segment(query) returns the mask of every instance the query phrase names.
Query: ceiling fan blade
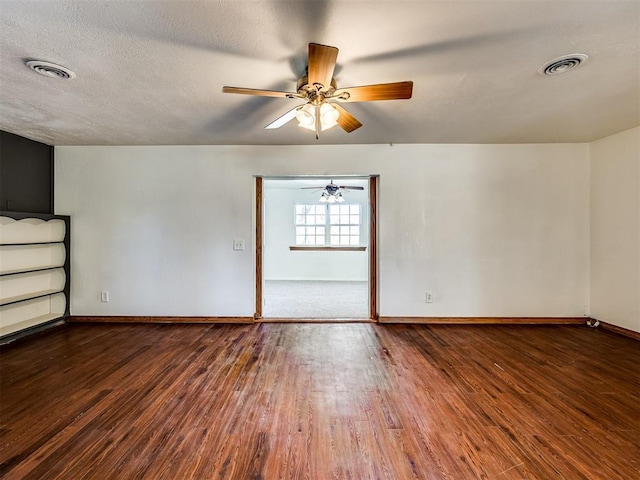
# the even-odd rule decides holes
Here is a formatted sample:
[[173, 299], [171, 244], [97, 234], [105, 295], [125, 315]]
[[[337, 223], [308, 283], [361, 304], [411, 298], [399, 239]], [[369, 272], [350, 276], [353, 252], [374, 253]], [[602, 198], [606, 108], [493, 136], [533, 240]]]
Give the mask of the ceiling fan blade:
[[297, 111], [302, 105], [298, 105], [281, 116], [266, 126], [265, 125], [265, 129], [274, 129], [279, 128], [293, 119], [296, 115]]
[[339, 116], [337, 122], [343, 130], [344, 130], [348, 133], [350, 133], [358, 128], [362, 126], [362, 125], [356, 118], [340, 105], [336, 103], [331, 103], [332, 106], [339, 112]]
[[300, 189], [308, 189], [321, 190], [325, 188], [325, 186], [320, 186], [322, 187], [300, 187]]
[[289, 92], [269, 90], [265, 90], [255, 89], [236, 87], [224, 86], [222, 90], [224, 94], [225, 93], [243, 94], [247, 95], [262, 96], [272, 97], [289, 98], [303, 98], [298, 94], [293, 92]]
[[336, 91], [332, 98], [344, 102], [362, 102], [384, 100], [409, 99], [412, 95], [413, 81], [400, 82], [345, 88], [340, 89]]
[[318, 83], [326, 87], [330, 86], [337, 59], [338, 51], [336, 47], [327, 46], [313, 43], [310, 43], [308, 57], [308, 84], [311, 85]]
[[357, 190], [364, 190], [364, 187], [360, 186], [339, 186], [340, 189]]

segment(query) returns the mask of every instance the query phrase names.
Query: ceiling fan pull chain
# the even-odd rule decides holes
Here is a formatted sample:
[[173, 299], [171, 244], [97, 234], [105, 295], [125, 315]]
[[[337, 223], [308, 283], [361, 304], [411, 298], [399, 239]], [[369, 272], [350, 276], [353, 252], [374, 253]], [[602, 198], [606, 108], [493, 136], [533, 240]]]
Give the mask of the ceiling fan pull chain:
[[315, 105], [315, 122], [316, 140], [320, 139], [319, 138], [319, 133], [321, 128], [320, 109], [320, 105]]

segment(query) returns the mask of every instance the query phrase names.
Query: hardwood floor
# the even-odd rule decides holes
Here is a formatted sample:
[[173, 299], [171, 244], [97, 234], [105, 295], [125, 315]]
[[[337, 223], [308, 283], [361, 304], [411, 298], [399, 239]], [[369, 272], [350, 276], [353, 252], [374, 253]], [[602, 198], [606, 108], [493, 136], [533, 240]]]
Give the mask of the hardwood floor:
[[312, 479], [574, 479], [635, 479], [640, 473], [639, 342], [600, 330], [571, 326], [450, 326], [347, 324], [167, 325], [130, 325], [74, 324], [3, 348], [0, 352], [0, 477], [7, 479]]

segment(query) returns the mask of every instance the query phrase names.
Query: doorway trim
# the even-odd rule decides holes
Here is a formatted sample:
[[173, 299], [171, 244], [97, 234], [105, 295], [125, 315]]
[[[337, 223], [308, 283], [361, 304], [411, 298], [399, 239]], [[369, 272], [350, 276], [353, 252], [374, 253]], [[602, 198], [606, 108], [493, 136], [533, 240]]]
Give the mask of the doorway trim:
[[[369, 177], [369, 267], [368, 271], [369, 301], [369, 321], [379, 322], [378, 306], [378, 244], [377, 217], [378, 213], [377, 206], [377, 193], [378, 175], [356, 175], [360, 177]], [[272, 177], [255, 176], [255, 296], [255, 307], [254, 322], [263, 322], [263, 252], [264, 210], [263, 179]], [[291, 176], [291, 178], [300, 178], [300, 176]], [[325, 177], [328, 175], [318, 175], [318, 177]]]

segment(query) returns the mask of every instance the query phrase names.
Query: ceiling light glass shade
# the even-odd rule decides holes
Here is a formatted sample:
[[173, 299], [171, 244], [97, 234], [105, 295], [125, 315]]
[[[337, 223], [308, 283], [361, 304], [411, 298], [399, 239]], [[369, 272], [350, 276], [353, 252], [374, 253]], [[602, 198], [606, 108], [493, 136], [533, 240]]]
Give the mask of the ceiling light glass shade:
[[323, 193], [319, 200], [319, 202], [323, 203], [327, 203], [328, 201], [328, 197]]
[[322, 129], [323, 130], [330, 128], [336, 125], [339, 117], [339, 112], [331, 105], [327, 103], [323, 103], [320, 107], [320, 117]]
[[336, 197], [332, 195], [333, 196], [329, 196], [327, 200], [329, 204], [330, 203], [335, 203], [336, 201]]
[[310, 104], [306, 104], [301, 108], [297, 110], [296, 117], [300, 126], [311, 130], [315, 130], [315, 110], [314, 106]]
[[345, 201], [345, 200], [341, 193], [339, 192], [336, 196], [336, 201], [339, 203], [341, 203]]
[[[331, 104], [323, 103], [319, 109], [321, 132], [330, 128], [336, 125], [339, 117], [339, 112]], [[314, 105], [310, 104], [306, 104], [297, 111], [296, 116], [300, 126], [309, 130], [315, 131], [315, 123], [316, 109]]]

